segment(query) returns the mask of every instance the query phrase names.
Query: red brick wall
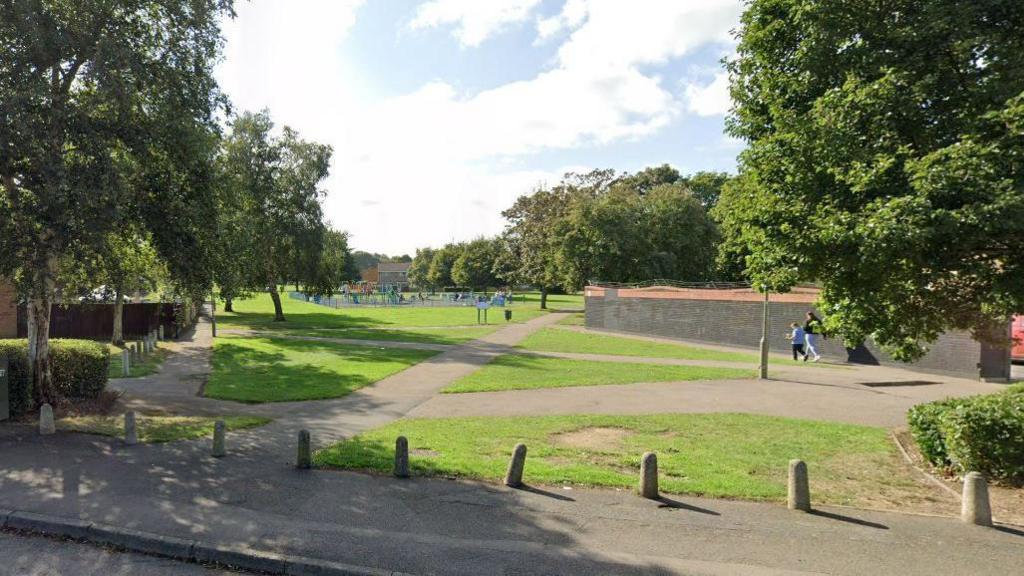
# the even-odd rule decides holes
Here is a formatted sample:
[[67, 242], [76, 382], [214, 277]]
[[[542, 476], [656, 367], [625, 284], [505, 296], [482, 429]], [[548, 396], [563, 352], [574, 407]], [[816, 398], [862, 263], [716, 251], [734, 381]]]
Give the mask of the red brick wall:
[[17, 336], [17, 316], [16, 295], [14, 287], [6, 280], [0, 277], [0, 338], [13, 338]]

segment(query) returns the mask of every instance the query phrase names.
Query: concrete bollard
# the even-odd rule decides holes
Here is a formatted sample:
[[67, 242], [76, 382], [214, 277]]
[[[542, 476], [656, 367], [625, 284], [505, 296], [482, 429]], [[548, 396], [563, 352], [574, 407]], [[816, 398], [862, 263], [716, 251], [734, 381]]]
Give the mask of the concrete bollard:
[[226, 456], [226, 441], [225, 437], [226, 433], [226, 423], [222, 420], [217, 420], [214, 425], [212, 449], [212, 456], [218, 458]]
[[298, 445], [297, 452], [296, 467], [300, 469], [307, 469], [311, 468], [311, 439], [310, 432], [306, 430], [301, 430], [298, 435]]
[[45, 403], [40, 407], [39, 426], [39, 433], [42, 435], [51, 435], [55, 433], [55, 421], [52, 407], [49, 403]]
[[145, 357], [147, 351], [142, 340], [139, 340], [136, 344], [139, 351], [139, 355], [140, 359]]
[[639, 493], [642, 497], [650, 499], [655, 499], [659, 498], [657, 457], [655, 453], [648, 452], [643, 454], [641, 462]]
[[150, 338], [151, 344], [153, 348], [154, 349], [158, 348], [158, 339], [157, 335], [156, 330], [154, 330], [150, 332]]
[[961, 518], [963, 522], [976, 525], [989, 527], [993, 525], [992, 520], [991, 509], [986, 479], [979, 472], [969, 472], [964, 478]]
[[525, 444], [519, 443], [514, 447], [504, 481], [504, 485], [515, 488], [522, 486], [522, 479], [524, 471], [527, 448]]
[[131, 353], [129, 349], [123, 350], [121, 355], [122, 365], [122, 377], [130, 377], [131, 357]]
[[132, 361], [138, 361], [140, 352], [137, 343], [133, 343], [128, 346], [131, 351]]
[[395, 444], [394, 467], [393, 473], [395, 477], [402, 478], [410, 478], [409, 456], [408, 443], [406, 436], [398, 436]]
[[811, 510], [811, 505], [807, 465], [802, 460], [794, 459], [789, 462], [788, 487], [788, 496], [787, 505], [789, 509], [795, 510], [799, 510], [807, 512]]
[[162, 324], [158, 326], [158, 337], [160, 341], [165, 340], [165, 330], [163, 325]]
[[124, 440], [125, 444], [130, 446], [138, 444], [138, 437], [136, 419], [136, 415], [134, 411], [127, 411], [124, 416]]

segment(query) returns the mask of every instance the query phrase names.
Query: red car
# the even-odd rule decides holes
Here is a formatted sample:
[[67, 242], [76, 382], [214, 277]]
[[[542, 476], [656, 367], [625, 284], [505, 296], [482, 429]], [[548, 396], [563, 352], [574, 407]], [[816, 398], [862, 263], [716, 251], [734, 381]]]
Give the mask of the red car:
[[1015, 341], [1011, 353], [1012, 361], [1020, 362], [1024, 362], [1024, 315], [1014, 316], [1012, 324], [1012, 334]]

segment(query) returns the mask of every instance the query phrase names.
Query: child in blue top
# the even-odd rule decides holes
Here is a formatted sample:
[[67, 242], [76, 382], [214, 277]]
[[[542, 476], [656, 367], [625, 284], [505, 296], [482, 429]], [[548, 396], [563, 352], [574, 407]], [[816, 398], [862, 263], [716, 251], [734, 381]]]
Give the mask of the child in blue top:
[[807, 354], [804, 349], [805, 337], [805, 331], [798, 323], [794, 322], [790, 325], [792, 331], [787, 337], [790, 341], [791, 339], [793, 360], [798, 360], [798, 355], [802, 355], [805, 363], [807, 359]]

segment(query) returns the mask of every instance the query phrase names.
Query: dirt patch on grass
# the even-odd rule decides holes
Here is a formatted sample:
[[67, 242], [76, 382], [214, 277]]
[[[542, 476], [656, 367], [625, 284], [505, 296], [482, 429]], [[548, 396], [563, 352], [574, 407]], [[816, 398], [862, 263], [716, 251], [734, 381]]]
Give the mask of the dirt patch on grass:
[[589, 427], [573, 431], [555, 434], [551, 436], [552, 441], [558, 445], [580, 449], [598, 451], [616, 451], [621, 449], [622, 441], [635, 433], [626, 429], [610, 427]]
[[435, 458], [441, 455], [439, 452], [433, 450], [420, 448], [414, 448], [410, 450], [410, 455], [420, 457]]

